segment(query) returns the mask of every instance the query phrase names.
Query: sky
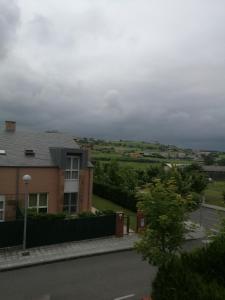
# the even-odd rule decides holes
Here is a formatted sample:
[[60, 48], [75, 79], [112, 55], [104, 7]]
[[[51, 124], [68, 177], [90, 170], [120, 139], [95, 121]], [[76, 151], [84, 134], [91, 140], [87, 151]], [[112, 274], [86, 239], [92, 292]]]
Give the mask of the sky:
[[15, 120], [18, 126], [39, 130], [58, 130], [71, 133], [75, 136], [82, 136], [113, 139], [131, 139], [153, 141], [193, 148], [225, 150], [225, 0], [219, 0], [63, 0], [0, 0], [0, 123], [4, 124], [4, 120]]

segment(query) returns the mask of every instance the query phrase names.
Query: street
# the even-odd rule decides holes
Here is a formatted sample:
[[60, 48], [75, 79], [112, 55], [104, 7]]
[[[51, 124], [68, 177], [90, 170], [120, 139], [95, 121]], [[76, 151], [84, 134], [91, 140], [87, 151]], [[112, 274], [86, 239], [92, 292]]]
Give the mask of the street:
[[191, 213], [190, 218], [193, 221], [199, 223], [208, 230], [213, 228], [217, 229], [222, 219], [225, 218], [225, 213], [224, 211], [220, 211], [213, 209], [205, 207], [202, 207], [196, 211]]
[[140, 300], [140, 297], [149, 293], [150, 286], [156, 272], [156, 269], [141, 260], [141, 256], [132, 251], [123, 252], [98, 256], [85, 258], [74, 260], [39, 266], [16, 270], [0, 273], [0, 281], [1, 299], [6, 300], [70, 300], [74, 299], [79, 300], [106, 300], [123, 299]]

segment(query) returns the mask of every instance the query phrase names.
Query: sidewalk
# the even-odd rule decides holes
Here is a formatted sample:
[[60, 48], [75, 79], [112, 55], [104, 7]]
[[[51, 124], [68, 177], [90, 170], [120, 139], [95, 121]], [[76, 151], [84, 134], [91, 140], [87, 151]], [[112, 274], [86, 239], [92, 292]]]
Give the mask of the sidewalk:
[[46, 246], [31, 248], [29, 250], [30, 255], [26, 256], [22, 256], [22, 250], [13, 248], [4, 249], [0, 250], [0, 272], [3, 271], [37, 265], [49, 263], [59, 261], [72, 259], [84, 257], [122, 251], [129, 250], [133, 249], [134, 242], [138, 240], [138, 235], [131, 233], [133, 234], [126, 235], [122, 238], [118, 238], [113, 236], [89, 240], [65, 243]]
[[[66, 260], [109, 253], [130, 250], [132, 250], [134, 246], [134, 242], [136, 242], [139, 238], [136, 233], [131, 233], [120, 238], [113, 236], [106, 237], [102, 238], [71, 242], [64, 243], [38, 247], [28, 249], [29, 251], [29, 255], [25, 256], [22, 255], [22, 249], [17, 247], [18, 248], [10, 248], [0, 249], [0, 272], [3, 271], [21, 268], [36, 265], [45, 264], [53, 262]], [[193, 230], [185, 236], [186, 240], [190, 240], [201, 239], [205, 236], [205, 231], [200, 225], [195, 225]], [[192, 222], [187, 222], [187, 227], [191, 227]]]

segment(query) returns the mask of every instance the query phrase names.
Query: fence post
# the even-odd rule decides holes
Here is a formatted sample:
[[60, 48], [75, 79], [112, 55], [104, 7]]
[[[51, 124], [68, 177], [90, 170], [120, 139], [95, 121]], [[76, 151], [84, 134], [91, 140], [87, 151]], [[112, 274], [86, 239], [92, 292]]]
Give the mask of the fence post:
[[117, 212], [116, 215], [116, 230], [115, 235], [118, 237], [123, 237], [124, 231], [124, 213], [122, 212]]

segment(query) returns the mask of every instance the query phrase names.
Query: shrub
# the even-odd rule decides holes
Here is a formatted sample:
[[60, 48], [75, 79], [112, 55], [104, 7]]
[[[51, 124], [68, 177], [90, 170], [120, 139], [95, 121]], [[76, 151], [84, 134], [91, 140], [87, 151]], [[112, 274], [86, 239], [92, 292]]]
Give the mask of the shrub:
[[35, 211], [36, 212], [32, 211], [28, 211], [28, 219], [33, 220], [49, 220], [64, 219], [66, 218], [66, 214], [62, 213], [52, 214], [39, 214]]
[[79, 213], [78, 214], [79, 219], [80, 218], [84, 218], [95, 217], [96, 216], [95, 213], [91, 212], [81, 212]]
[[93, 186], [93, 193], [99, 196], [109, 200], [125, 208], [129, 209], [133, 211], [136, 211], [137, 200], [135, 192], [131, 192], [123, 190], [119, 187], [111, 185], [99, 183], [95, 182]]
[[225, 299], [225, 237], [222, 233], [215, 241], [205, 248], [201, 248], [189, 253], [184, 253], [170, 261], [164, 268], [159, 268], [157, 276], [153, 284], [153, 293], [152, 291], [153, 300], [175, 300], [180, 299], [184, 300], [188, 299], [205, 300], [220, 300]]

